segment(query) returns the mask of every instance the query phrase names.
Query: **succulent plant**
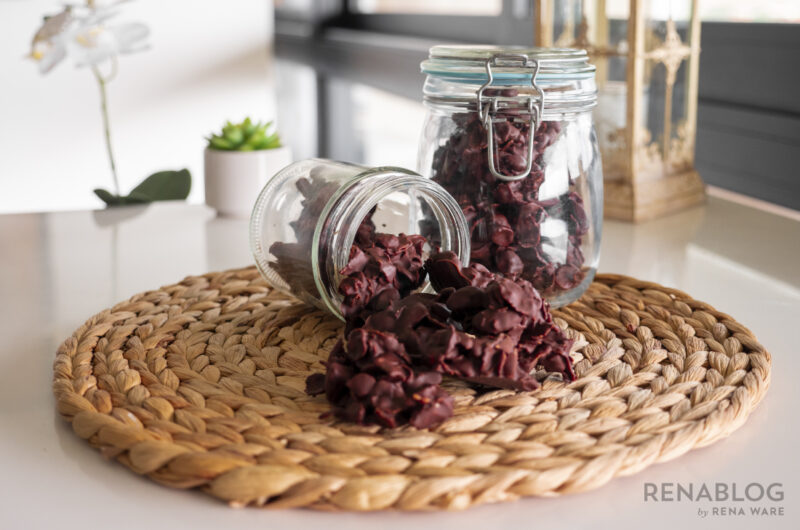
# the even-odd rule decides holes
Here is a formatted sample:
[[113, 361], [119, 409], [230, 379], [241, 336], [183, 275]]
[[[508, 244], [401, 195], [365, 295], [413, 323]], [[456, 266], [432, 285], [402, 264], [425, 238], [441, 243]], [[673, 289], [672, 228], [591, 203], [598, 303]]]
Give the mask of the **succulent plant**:
[[229, 121], [223, 127], [220, 134], [213, 134], [207, 138], [209, 149], [232, 151], [248, 151], [272, 149], [281, 147], [281, 141], [276, 131], [269, 132], [273, 125], [272, 120], [266, 123], [254, 122], [248, 117], [242, 123], [234, 124]]

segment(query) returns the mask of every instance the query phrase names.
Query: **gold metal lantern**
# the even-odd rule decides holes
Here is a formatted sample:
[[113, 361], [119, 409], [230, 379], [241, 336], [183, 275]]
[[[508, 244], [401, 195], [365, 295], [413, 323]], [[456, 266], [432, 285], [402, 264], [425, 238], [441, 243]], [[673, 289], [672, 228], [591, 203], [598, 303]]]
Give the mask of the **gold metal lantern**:
[[694, 167], [699, 59], [700, 25], [696, 0], [537, 0], [534, 35], [538, 46], [572, 47], [586, 49], [597, 68], [598, 98], [595, 119], [603, 160], [606, 216], [610, 218], [637, 221], [653, 218], [700, 203], [705, 199], [703, 182]]

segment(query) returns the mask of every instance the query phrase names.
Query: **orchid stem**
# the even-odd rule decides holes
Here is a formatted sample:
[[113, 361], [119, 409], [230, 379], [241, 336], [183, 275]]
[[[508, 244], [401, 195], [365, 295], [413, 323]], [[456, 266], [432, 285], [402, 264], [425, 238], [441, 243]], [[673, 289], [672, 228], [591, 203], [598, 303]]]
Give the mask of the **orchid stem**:
[[113, 179], [114, 191], [117, 196], [121, 196], [121, 191], [118, 178], [112, 146], [110, 130], [110, 122], [108, 114], [106, 88], [107, 81], [102, 75], [96, 66], [92, 66], [92, 70], [98, 82], [100, 90], [101, 102], [101, 109], [104, 127], [105, 141]]

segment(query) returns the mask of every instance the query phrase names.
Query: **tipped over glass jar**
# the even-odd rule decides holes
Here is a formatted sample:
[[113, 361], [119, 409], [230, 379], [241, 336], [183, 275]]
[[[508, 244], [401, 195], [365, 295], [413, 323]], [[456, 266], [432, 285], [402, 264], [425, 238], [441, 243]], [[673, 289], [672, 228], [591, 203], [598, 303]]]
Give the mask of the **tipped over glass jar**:
[[[453, 251], [467, 265], [470, 244], [466, 220], [458, 204], [443, 188], [431, 180], [404, 169], [392, 167], [368, 167], [322, 159], [310, 159], [291, 164], [272, 177], [257, 198], [250, 221], [250, 245], [259, 271], [276, 288], [342, 318], [352, 303], [342, 281], [348, 274], [348, 270], [366, 260], [363, 249], [367, 249], [376, 268], [372, 280], [393, 282], [401, 292], [427, 289], [428, 283], [421, 269], [426, 256], [434, 250]], [[350, 296], [361, 296], [360, 289], [366, 292], [382, 287], [365, 285], [354, 289]], [[429, 234], [438, 247], [432, 248], [419, 232]]]
[[418, 171], [446, 189], [456, 199], [468, 222], [471, 242], [470, 261], [508, 276], [519, 276], [531, 282], [556, 308], [574, 301], [586, 290], [594, 277], [599, 257], [602, 220], [602, 168], [591, 112], [596, 103], [595, 71], [584, 50], [481, 46], [434, 46], [420, 68], [426, 75], [424, 97], [427, 113], [419, 148]]

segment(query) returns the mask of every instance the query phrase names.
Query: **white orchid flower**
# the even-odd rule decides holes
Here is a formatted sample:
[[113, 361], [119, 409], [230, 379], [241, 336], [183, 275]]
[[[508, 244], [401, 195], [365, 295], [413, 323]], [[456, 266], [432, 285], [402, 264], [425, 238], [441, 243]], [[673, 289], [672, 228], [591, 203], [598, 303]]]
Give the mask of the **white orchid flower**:
[[70, 28], [74, 26], [74, 19], [71, 6], [66, 6], [62, 12], [52, 16], [45, 16], [43, 24], [34, 36], [29, 57], [38, 62], [41, 74], [48, 73], [52, 68], [66, 57], [66, 45], [65, 38]]
[[[128, 0], [118, 0], [98, 7], [96, 0], [87, 0], [86, 5], [66, 5], [63, 11], [53, 16], [45, 16], [43, 24], [36, 33], [32, 41], [29, 57], [38, 63], [40, 72], [46, 74], [67, 57], [71, 56], [77, 66], [89, 66], [99, 85], [101, 106], [107, 152], [115, 191], [115, 196], [103, 190], [110, 197], [116, 197], [119, 201], [121, 194], [112, 147], [107, 100], [106, 85], [115, 76], [117, 69], [117, 57], [122, 54], [137, 52], [147, 48], [145, 41], [150, 32], [146, 25], [139, 22], [111, 25], [107, 21], [120, 12], [119, 6]], [[111, 72], [104, 75], [100, 69], [100, 65], [107, 61], [111, 63]]]
[[118, 7], [125, 0], [98, 7], [93, 1], [86, 6], [67, 5], [61, 13], [45, 18], [44, 24], [37, 32], [33, 39], [30, 57], [38, 62], [41, 73], [47, 73], [68, 56], [72, 57], [76, 65], [94, 67], [108, 60], [115, 60], [118, 55], [137, 52], [146, 49], [145, 41], [149, 34], [149, 29], [145, 24], [137, 22], [111, 25], [106, 22], [119, 13]]

